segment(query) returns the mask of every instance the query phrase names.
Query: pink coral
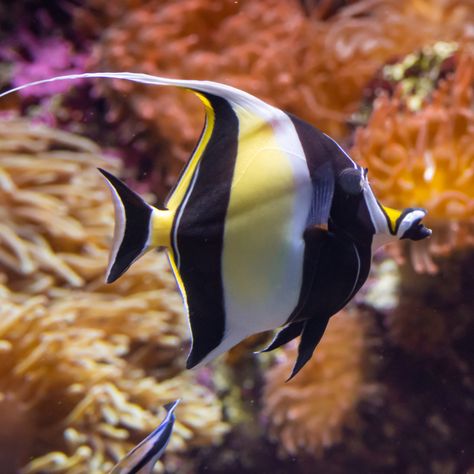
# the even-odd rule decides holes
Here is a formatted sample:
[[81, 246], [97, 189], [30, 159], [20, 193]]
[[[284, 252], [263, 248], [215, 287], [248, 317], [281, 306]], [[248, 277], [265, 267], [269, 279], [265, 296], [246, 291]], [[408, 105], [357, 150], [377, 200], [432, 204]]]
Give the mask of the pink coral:
[[[72, 74], [85, 72], [87, 56], [83, 53], [78, 53], [74, 51], [73, 46], [64, 39], [54, 38], [49, 38], [39, 42], [28, 31], [20, 31], [16, 40], [25, 48], [29, 50], [29, 57], [25, 58], [18, 54], [11, 58], [15, 61], [12, 73], [12, 86], [15, 87], [27, 83], [46, 78], [64, 74]], [[66, 91], [83, 81], [77, 80], [71, 82], [61, 81], [45, 84], [30, 88], [24, 89], [18, 93], [25, 97], [48, 97]]]

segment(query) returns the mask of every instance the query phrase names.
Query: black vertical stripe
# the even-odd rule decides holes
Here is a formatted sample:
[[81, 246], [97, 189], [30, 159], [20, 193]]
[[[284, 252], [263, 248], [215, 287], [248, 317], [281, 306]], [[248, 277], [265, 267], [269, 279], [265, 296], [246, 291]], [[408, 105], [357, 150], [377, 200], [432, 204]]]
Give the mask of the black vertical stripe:
[[[298, 304], [287, 322], [292, 322], [317, 318], [325, 324], [328, 317], [341, 309], [354, 295], [365, 281], [370, 267], [371, 255], [371, 246], [374, 230], [362, 192], [356, 195], [349, 194], [341, 188], [338, 178], [343, 170], [354, 169], [354, 164], [335, 142], [311, 125], [294, 116], [290, 115], [304, 151], [313, 186], [313, 201], [321, 208], [311, 213], [327, 216], [328, 232], [312, 226], [311, 220], [305, 233], [305, 249], [301, 291]], [[330, 199], [328, 202], [328, 178], [329, 174], [333, 180]], [[331, 173], [327, 172], [329, 166]]]
[[328, 231], [314, 228], [305, 232], [305, 261], [303, 283], [307, 282], [295, 312], [289, 318], [288, 322], [292, 322], [316, 318], [325, 320], [343, 308], [357, 292], [366, 280], [370, 269], [371, 257], [370, 241], [367, 245], [359, 245], [345, 235], [337, 235]]
[[320, 192], [318, 189], [323, 181], [321, 177], [320, 170], [325, 168], [325, 163], [330, 162], [333, 170], [334, 187], [329, 208], [329, 229], [339, 234], [343, 233], [355, 240], [362, 245], [370, 245], [375, 229], [362, 192], [358, 195], [350, 195], [342, 189], [339, 177], [343, 170], [354, 169], [354, 164], [339, 147], [336, 143], [314, 127], [300, 119], [290, 115], [304, 150], [308, 167], [313, 184], [313, 199], [319, 199]]
[[312, 184], [312, 194], [311, 209], [307, 219], [307, 226], [310, 227], [314, 225], [326, 225], [328, 222], [334, 192], [335, 182], [338, 170], [341, 166], [345, 167], [349, 166], [350, 162], [338, 146], [321, 132], [309, 124], [294, 116], [290, 115], [289, 116], [294, 126], [303, 149]]
[[351, 161], [338, 146], [338, 145], [319, 130], [308, 123], [291, 114], [288, 114], [295, 128], [303, 148], [306, 158], [309, 171], [313, 180], [316, 170], [329, 161], [332, 165], [336, 176], [343, 170], [347, 168], [353, 168], [353, 164]]
[[177, 215], [182, 211], [181, 217], [177, 229], [177, 250], [179, 254], [179, 270], [185, 289], [188, 303], [190, 323], [193, 336], [193, 346], [187, 362], [188, 369], [198, 363], [222, 341], [225, 328], [225, 311], [222, 275], [222, 260], [225, 220], [230, 198], [230, 192], [237, 154], [239, 125], [237, 116], [228, 102], [220, 97], [206, 94], [215, 113], [215, 121], [212, 133], [195, 172], [192, 189], [186, 193], [188, 197], [177, 211]]

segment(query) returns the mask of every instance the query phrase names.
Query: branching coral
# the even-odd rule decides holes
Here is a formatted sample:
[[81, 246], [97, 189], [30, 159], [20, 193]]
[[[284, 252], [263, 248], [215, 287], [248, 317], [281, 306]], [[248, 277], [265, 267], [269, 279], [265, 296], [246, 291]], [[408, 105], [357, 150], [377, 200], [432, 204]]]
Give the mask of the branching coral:
[[113, 212], [108, 191], [96, 169], [98, 165], [117, 172], [120, 164], [102, 157], [94, 143], [74, 135], [32, 125], [26, 121], [4, 121], [0, 132], [1, 252], [2, 286], [0, 290], [0, 411], [17, 410], [19, 416], [10, 420], [14, 434], [15, 419], [28, 421], [32, 449], [23, 463], [35, 456], [24, 472], [105, 473], [137, 442], [156, 426], [162, 417], [161, 406], [172, 399], [182, 398], [174, 440], [170, 446], [170, 452], [182, 452], [190, 447], [217, 442], [226, 428], [221, 419], [221, 407], [210, 390], [198, 384], [194, 376], [182, 373], [187, 334], [181, 302], [164, 255], [148, 254], [118, 281], [106, 286], [103, 281], [106, 261], [113, 225]]
[[454, 73], [440, 83], [429, 99], [425, 99], [419, 110], [411, 110], [403, 99], [403, 90], [399, 86], [393, 98], [381, 97], [376, 101], [373, 113], [366, 127], [357, 130], [352, 156], [369, 168], [371, 184], [379, 199], [386, 205], [399, 208], [414, 206], [424, 207], [429, 211], [427, 222], [433, 229], [433, 238], [421, 245], [410, 246], [412, 260], [417, 270], [435, 272], [436, 268], [429, 255], [445, 255], [455, 248], [472, 245], [474, 225], [474, 157], [473, 136], [474, 114], [473, 110], [474, 56], [468, 51], [461, 53]]
[[375, 385], [370, 383], [370, 339], [367, 325], [357, 311], [346, 310], [332, 317], [324, 336], [307, 366], [292, 380], [285, 384], [284, 380], [289, 376], [297, 348], [293, 345], [285, 348], [279, 355], [276, 365], [267, 372], [263, 396], [264, 414], [268, 419], [271, 438], [278, 440], [282, 452], [288, 455], [295, 455], [299, 453], [321, 453], [324, 449], [341, 441], [344, 426], [354, 417], [358, 402], [368, 396], [373, 396], [377, 391]]
[[[364, 0], [342, 9], [327, 21], [305, 16], [299, 2], [282, 2], [277, 0], [208, 2], [204, 0], [185, 0], [165, 2], [151, 0], [138, 8], [131, 8], [126, 15], [112, 23], [105, 30], [96, 49], [92, 68], [104, 70], [128, 70], [183, 78], [210, 79], [227, 83], [248, 91], [315, 124], [331, 135], [340, 138], [344, 135], [346, 120], [358, 107], [365, 86], [382, 64], [397, 56], [404, 55], [436, 39], [455, 40], [465, 36], [474, 17], [474, 5], [454, 1], [432, 0]], [[184, 160], [194, 144], [202, 123], [202, 110], [195, 97], [178, 92], [131, 84], [103, 82], [98, 88], [116, 104], [112, 117], [138, 117], [157, 132], [166, 146], [156, 164], [160, 177], [164, 174], [171, 184], [179, 166], [173, 160], [177, 158]], [[111, 10], [100, 0], [93, 0], [98, 9]], [[133, 0], [123, 0], [125, 6], [133, 6]]]
[[[11, 85], [14, 87], [38, 80], [59, 75], [70, 74], [78, 74], [85, 71], [86, 54], [81, 54], [74, 51], [72, 45], [64, 40], [58, 38], [43, 40], [41, 42], [26, 31], [18, 32], [18, 37], [14, 38], [12, 42], [19, 44], [23, 47], [18, 49], [29, 52], [27, 60], [18, 52], [13, 53], [13, 48], [10, 48], [11, 56], [9, 59], [14, 63], [13, 69], [11, 73], [12, 77]], [[22, 90], [18, 93], [26, 97], [32, 96], [35, 97], [41, 96], [43, 100], [52, 95], [66, 91], [71, 87], [71, 83], [57, 82]]]

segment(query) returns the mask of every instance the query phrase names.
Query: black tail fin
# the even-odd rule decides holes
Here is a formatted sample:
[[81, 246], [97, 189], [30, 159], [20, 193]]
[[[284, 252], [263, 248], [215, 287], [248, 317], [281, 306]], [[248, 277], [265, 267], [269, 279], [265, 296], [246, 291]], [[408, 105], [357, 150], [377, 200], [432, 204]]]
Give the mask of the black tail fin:
[[111, 283], [117, 279], [129, 268], [131, 264], [147, 251], [150, 245], [152, 232], [151, 223], [153, 211], [153, 207], [148, 204], [137, 194], [127, 187], [124, 183], [108, 172], [99, 168], [99, 170], [106, 179], [112, 193], [115, 211], [115, 225], [113, 241], [106, 278], [107, 283]]

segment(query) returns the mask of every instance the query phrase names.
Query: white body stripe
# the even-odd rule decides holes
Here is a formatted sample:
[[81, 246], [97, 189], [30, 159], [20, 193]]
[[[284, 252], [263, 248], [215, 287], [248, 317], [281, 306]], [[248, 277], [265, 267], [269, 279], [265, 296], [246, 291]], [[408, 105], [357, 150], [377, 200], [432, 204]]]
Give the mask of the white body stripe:
[[105, 181], [110, 190], [114, 207], [114, 232], [112, 246], [110, 252], [107, 270], [105, 279], [107, 280], [110, 274], [112, 267], [116, 260], [119, 249], [124, 237], [126, 224], [125, 208], [114, 186], [110, 183], [108, 179], [104, 178]]
[[380, 207], [372, 190], [367, 180], [364, 178], [364, 198], [372, 223], [375, 228], [375, 234], [374, 234], [371, 248], [372, 256], [380, 248], [388, 243], [396, 240], [396, 236], [393, 236], [390, 231], [386, 216]]
[[[358, 168], [356, 164], [344, 149], [333, 139], [329, 136], [327, 134], [323, 133], [326, 137], [334, 143], [339, 149], [348, 159], [352, 164], [354, 168]], [[362, 172], [363, 174], [363, 170], [361, 170]]]
[[[167, 415], [157, 428], [128, 453], [112, 470], [109, 474], [128, 474], [133, 471], [142, 474], [151, 474], [157, 461], [162, 455], [166, 448], [171, 436], [171, 430], [168, 434], [167, 430], [171, 426], [172, 430], [175, 419], [174, 411], [180, 400], [179, 399], [169, 406]], [[150, 455], [150, 459], [138, 470], [139, 465]]]
[[375, 234], [390, 234], [386, 217], [379, 205], [367, 180], [364, 179], [364, 190], [363, 188], [364, 195], [364, 199], [366, 204], [373, 224], [375, 228]]
[[[353, 243], [352, 243], [355, 254], [357, 258], [357, 267], [358, 265], [356, 277], [354, 280], [354, 283], [349, 295], [353, 296], [356, 285], [360, 275], [361, 263], [359, 253], [355, 244]], [[348, 297], [344, 303], [344, 305], [348, 302], [349, 298]]]
[[[260, 101], [245, 103], [245, 110], [236, 105], [234, 109], [244, 125], [252, 122], [248, 114], [252, 114], [271, 130], [271, 147], [258, 149], [245, 168], [246, 182], [255, 177], [252, 188], [255, 192], [255, 202], [251, 209], [247, 208], [240, 224], [240, 216], [232, 213], [232, 193], [238, 194], [240, 186], [246, 186], [235, 176], [226, 223], [223, 258], [223, 280], [226, 316], [225, 334], [222, 343], [205, 357], [200, 366], [227, 350], [249, 335], [274, 328], [284, 324], [298, 303], [303, 276], [304, 246], [303, 236], [312, 199], [312, 183], [303, 149], [292, 121], [285, 113]], [[268, 170], [268, 174], [258, 172], [259, 161]], [[282, 193], [276, 197], [275, 193], [280, 176]], [[238, 174], [239, 161], [243, 158], [238, 156], [235, 170]], [[269, 161], [273, 167], [268, 167]], [[284, 182], [289, 179], [289, 185]]]

